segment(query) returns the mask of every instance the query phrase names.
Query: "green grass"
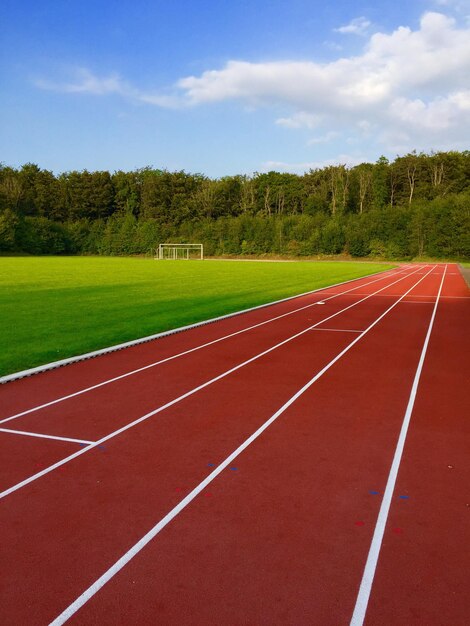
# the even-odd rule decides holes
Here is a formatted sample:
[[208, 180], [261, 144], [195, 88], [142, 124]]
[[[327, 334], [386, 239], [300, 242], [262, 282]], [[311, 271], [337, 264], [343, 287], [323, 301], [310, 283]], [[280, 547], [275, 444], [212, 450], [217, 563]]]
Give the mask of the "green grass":
[[392, 265], [353, 262], [279, 263], [204, 261], [159, 261], [137, 258], [77, 257], [2, 257], [0, 261], [0, 324], [0, 376], [13, 372], [209, 318], [386, 269]]

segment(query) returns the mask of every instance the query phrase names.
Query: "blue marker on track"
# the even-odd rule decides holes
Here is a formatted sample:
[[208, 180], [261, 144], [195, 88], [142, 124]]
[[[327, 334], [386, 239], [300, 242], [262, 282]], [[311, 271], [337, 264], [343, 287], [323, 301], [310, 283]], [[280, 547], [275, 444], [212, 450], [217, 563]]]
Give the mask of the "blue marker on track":
[[377, 491], [370, 491], [368, 492], [372, 495], [377, 495], [380, 493]]
[[230, 470], [235, 471], [237, 470], [237, 467], [231, 467]]
[[409, 496], [407, 495], [400, 495], [399, 498], [402, 499], [409, 499]]
[[210, 467], [214, 467], [214, 465], [215, 464], [211, 463], [206, 464]]

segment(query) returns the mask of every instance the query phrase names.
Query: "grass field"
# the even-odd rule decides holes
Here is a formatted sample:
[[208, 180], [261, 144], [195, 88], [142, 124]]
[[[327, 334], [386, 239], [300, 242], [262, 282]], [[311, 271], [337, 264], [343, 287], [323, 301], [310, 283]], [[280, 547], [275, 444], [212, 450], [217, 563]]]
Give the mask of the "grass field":
[[290, 263], [274, 262], [170, 261], [160, 262], [137, 258], [81, 257], [0, 257], [0, 319], [2, 331], [0, 335], [0, 376], [13, 372], [180, 326], [390, 268], [392, 265], [346, 262]]

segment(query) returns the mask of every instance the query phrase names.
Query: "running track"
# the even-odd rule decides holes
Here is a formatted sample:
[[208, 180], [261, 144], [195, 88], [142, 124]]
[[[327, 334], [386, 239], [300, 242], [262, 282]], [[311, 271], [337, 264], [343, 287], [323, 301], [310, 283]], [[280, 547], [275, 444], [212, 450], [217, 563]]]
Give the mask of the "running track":
[[467, 625], [470, 621], [468, 586], [470, 532], [468, 367], [470, 295], [456, 265], [409, 265], [120, 351], [5, 384], [0, 389], [0, 514], [1, 540], [0, 621], [2, 625], [82, 624], [353, 625]]

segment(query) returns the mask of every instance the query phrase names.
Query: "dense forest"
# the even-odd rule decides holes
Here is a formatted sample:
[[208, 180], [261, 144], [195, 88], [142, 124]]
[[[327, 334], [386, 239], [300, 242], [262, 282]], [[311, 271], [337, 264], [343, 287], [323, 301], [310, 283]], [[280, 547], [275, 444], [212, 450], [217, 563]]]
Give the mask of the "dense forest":
[[0, 165], [0, 253], [129, 255], [146, 253], [161, 242], [202, 242], [208, 255], [248, 255], [271, 254], [296, 256], [345, 254], [396, 259], [423, 257], [466, 259], [470, 257], [470, 151], [423, 154], [410, 153], [391, 162], [382, 156], [375, 164], [364, 163], [350, 168], [340, 165], [311, 170], [303, 175], [273, 172], [243, 176], [229, 176], [213, 180], [203, 175], [146, 168], [130, 172], [73, 171], [57, 175], [28, 163], [19, 169]]

